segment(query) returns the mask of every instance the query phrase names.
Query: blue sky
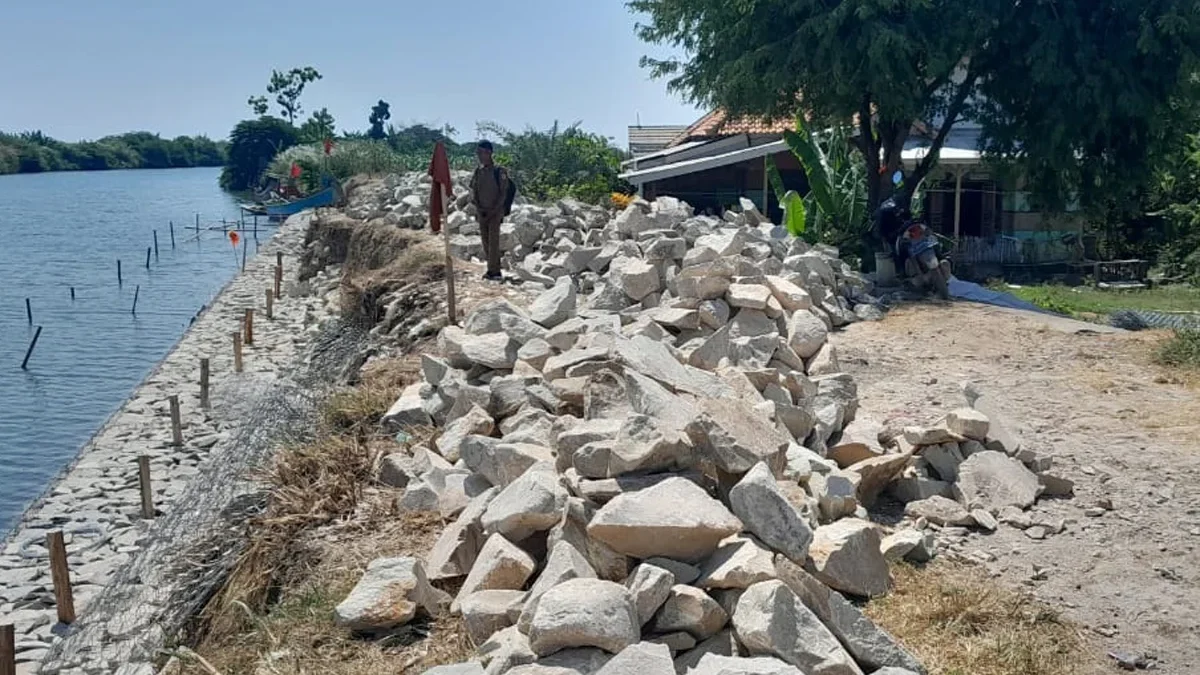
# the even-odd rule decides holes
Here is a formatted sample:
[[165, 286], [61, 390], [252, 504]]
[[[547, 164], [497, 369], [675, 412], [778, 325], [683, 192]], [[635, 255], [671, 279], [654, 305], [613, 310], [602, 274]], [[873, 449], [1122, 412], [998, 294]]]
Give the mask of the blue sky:
[[366, 129], [370, 107], [381, 97], [391, 103], [393, 125], [415, 122], [453, 125], [463, 141], [474, 137], [476, 121], [493, 120], [512, 129], [578, 121], [625, 144], [625, 127], [640, 118], [643, 124], [686, 124], [697, 118], [699, 112], [637, 66], [642, 54], [663, 55], [661, 49], [642, 44], [634, 34], [635, 18], [620, 0], [471, 0], [323, 2], [312, 0], [39, 0], [10, 0], [0, 3], [0, 131], [40, 130], [63, 140], [91, 139], [124, 131], [149, 130], [168, 136], [200, 133], [223, 139], [236, 121], [251, 116], [245, 99], [264, 92], [271, 70], [314, 65], [325, 77], [307, 88], [301, 102], [306, 112], [328, 106], [339, 128]]

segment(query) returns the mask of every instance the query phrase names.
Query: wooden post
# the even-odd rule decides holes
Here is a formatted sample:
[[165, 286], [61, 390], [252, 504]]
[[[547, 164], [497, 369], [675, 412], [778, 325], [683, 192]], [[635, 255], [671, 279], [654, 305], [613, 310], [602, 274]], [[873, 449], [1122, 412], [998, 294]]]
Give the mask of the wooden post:
[[247, 345], [253, 345], [254, 341], [253, 328], [253, 308], [249, 308], [245, 310], [244, 321], [244, 343]]
[[132, 307], [131, 313], [136, 316], [136, 308], [140, 294], [140, 284], [135, 289], [135, 298]]
[[242, 354], [242, 336], [240, 332], [234, 332], [233, 335], [234, 359], [234, 367], [235, 373], [241, 373], [243, 369]]
[[150, 267], [150, 262], [152, 250], [152, 247], [148, 247], [147, 250], [145, 266], [148, 270]]
[[242, 251], [241, 270], [243, 273], [245, 272], [247, 256], [248, 242], [242, 241]]
[[204, 358], [200, 360], [200, 405], [202, 409], [208, 409], [209, 405], [209, 391], [210, 369], [210, 363], [208, 358]]
[[159, 258], [159, 250], [157, 234], [157, 230], [153, 230], [153, 243], [155, 259], [157, 261]]
[[38, 326], [34, 336], [28, 348], [21, 365], [22, 370], [27, 370], [27, 364], [42, 332], [42, 326]]
[[266, 301], [266, 316], [268, 320], [273, 320], [273, 312], [274, 296], [272, 292], [272, 289], [268, 288], [265, 293]]
[[171, 243], [172, 249], [175, 249], [176, 244], [175, 242], [175, 238], [173, 226], [173, 221], [169, 221], [169, 226]]
[[29, 325], [33, 325], [33, 319], [31, 305], [31, 300], [28, 298], [25, 299], [25, 304], [27, 312], [27, 319]]
[[276, 255], [276, 259], [277, 267], [282, 271], [283, 265], [283, 254], [280, 250]]
[[445, 249], [445, 261], [447, 288], [447, 306], [449, 325], [457, 325], [457, 315], [454, 273], [454, 263], [450, 243], [450, 233], [448, 227], [448, 218], [449, 202], [444, 190], [440, 190], [442, 202], [442, 227]]
[[15, 654], [15, 629], [12, 623], [0, 625], [0, 675], [16, 675]]
[[55, 530], [47, 533], [46, 545], [50, 555], [51, 573], [57, 609], [57, 614], [59, 622], [66, 624], [74, 623], [76, 617], [73, 599], [73, 594], [70, 582], [68, 563], [62, 530]]
[[181, 413], [178, 395], [171, 395], [169, 398], [169, 403], [172, 431], [173, 445], [178, 446], [183, 446], [183, 439], [181, 425]]
[[150, 457], [146, 455], [142, 455], [137, 458], [141, 503], [142, 517], [146, 519], [153, 519], [155, 516], [155, 509], [153, 501], [150, 467]]
[[200, 217], [199, 213], [195, 213], [195, 228], [196, 232], [200, 232]]
[[117, 263], [117, 270], [118, 282], [119, 286], [123, 285], [122, 274], [122, 267], [121, 262], [118, 258]]
[[274, 271], [274, 294], [276, 298], [280, 297], [283, 275], [283, 269], [281, 265], [277, 264]]

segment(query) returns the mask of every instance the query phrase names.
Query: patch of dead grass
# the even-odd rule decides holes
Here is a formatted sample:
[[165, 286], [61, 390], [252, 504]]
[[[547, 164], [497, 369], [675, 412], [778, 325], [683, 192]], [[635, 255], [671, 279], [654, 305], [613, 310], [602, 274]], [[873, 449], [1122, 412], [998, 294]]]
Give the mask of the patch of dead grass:
[[1079, 632], [1050, 609], [1024, 595], [1008, 590], [989, 580], [976, 567], [939, 562], [920, 569], [905, 564], [893, 566], [894, 589], [888, 596], [872, 601], [865, 612], [882, 627], [900, 640], [928, 669], [931, 675], [1073, 675], [1101, 671], [1102, 666], [1089, 653]]

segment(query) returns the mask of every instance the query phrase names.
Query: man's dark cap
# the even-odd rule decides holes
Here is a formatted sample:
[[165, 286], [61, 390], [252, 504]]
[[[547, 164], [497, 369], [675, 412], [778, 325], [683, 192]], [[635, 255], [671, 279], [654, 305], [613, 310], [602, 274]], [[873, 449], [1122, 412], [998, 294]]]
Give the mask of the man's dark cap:
[[477, 148], [488, 151], [493, 151], [494, 149], [493, 143], [487, 140], [482, 140], [477, 144]]

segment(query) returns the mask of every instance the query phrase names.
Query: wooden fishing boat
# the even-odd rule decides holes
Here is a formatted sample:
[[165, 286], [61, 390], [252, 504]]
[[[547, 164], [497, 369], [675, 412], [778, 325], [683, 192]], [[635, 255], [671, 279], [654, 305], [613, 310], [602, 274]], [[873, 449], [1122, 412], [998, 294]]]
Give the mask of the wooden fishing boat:
[[307, 209], [333, 205], [337, 199], [337, 190], [334, 185], [325, 189], [303, 198], [285, 203], [273, 204], [265, 204], [266, 215], [272, 218], [284, 218], [301, 212]]

